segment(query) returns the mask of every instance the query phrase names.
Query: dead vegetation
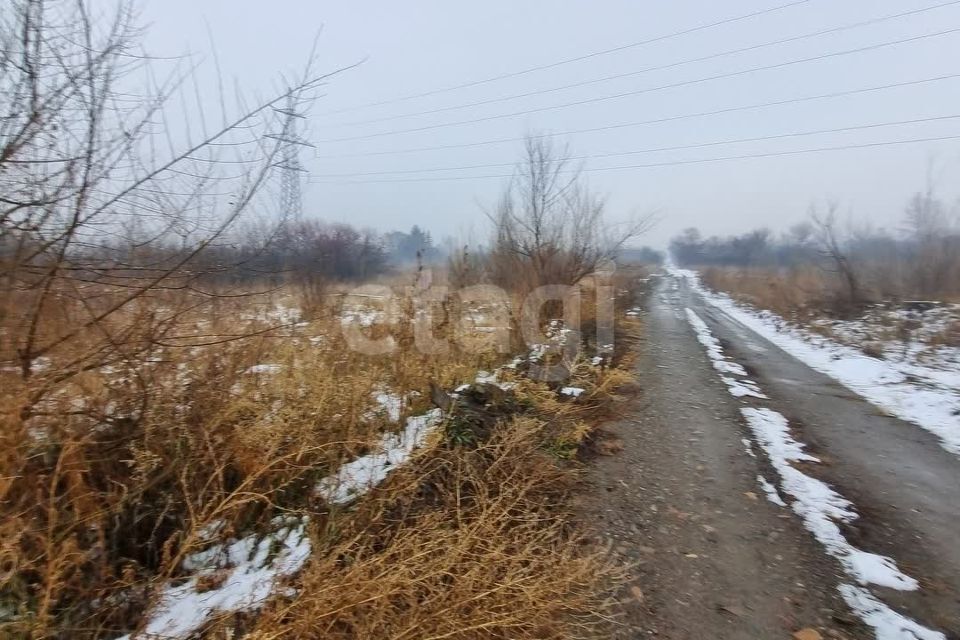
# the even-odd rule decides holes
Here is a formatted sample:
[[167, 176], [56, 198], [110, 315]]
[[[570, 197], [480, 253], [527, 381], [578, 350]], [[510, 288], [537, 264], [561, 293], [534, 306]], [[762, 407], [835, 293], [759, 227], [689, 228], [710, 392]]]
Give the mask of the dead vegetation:
[[[192, 630], [205, 637], [294, 638], [533, 638], [585, 636], [604, 622], [605, 594], [617, 576], [604, 559], [586, 552], [566, 520], [566, 498], [577, 476], [577, 455], [613, 392], [630, 377], [617, 367], [611, 313], [622, 314], [615, 274], [599, 274], [584, 281], [584, 295], [564, 297], [586, 329], [568, 328], [538, 304], [531, 306], [535, 333], [561, 335], [574, 348], [539, 353], [536, 365], [557, 365], [563, 378], [535, 375], [533, 364], [516, 368], [509, 391], [485, 383], [455, 399], [447, 392], [531, 348], [518, 331], [523, 312], [500, 314], [503, 302], [524, 310], [522, 286], [488, 300], [476, 289], [433, 298], [428, 274], [422, 268], [398, 281], [346, 295], [335, 274], [305, 281], [270, 272], [251, 279], [248, 268], [284, 227], [256, 228], [264, 244], [228, 251], [244, 218], [269, 218], [271, 203], [260, 194], [275, 164], [278, 117], [273, 106], [304, 97], [322, 78], [308, 71], [283, 94], [216, 126], [203, 122], [197, 140], [169, 141], [170, 154], [158, 152], [152, 124], [173, 117], [163, 106], [188, 77], [177, 74], [134, 101], [127, 76], [150, 59], [129, 54], [138, 38], [129, 4], [106, 18], [88, 4], [16, 0], [0, 26], [3, 45], [0, 241], [0, 554], [0, 636], [20, 638], [109, 638], [141, 631], [172, 585], [210, 594], [228, 585], [229, 565], [195, 575], [196, 553], [254, 538], [268, 542], [267, 558], [278, 555], [268, 535], [278, 522], [309, 522], [311, 561], [259, 614], [226, 612]], [[444, 421], [412, 458], [369, 495], [341, 503], [324, 497], [317, 487], [347, 462], [361, 458], [435, 403], [444, 408]], [[359, 278], [374, 270], [381, 253], [368, 237], [340, 238], [348, 230], [301, 225], [295, 239], [305, 260], [319, 247], [359, 247], [350, 275]], [[576, 283], [601, 259], [596, 236], [564, 231], [569, 214], [542, 227], [573, 243], [540, 248], [576, 260]], [[466, 256], [451, 279], [483, 284], [491, 265]], [[511, 257], [517, 281], [544, 284], [545, 271]], [[560, 394], [562, 384], [577, 384], [577, 398]], [[245, 161], [223, 157], [235, 150]]]
[[[140, 623], [165, 581], [184, 575], [183, 560], [211, 543], [205, 531], [217, 526], [219, 540], [268, 529], [278, 514], [310, 516], [314, 553], [295, 598], [269, 608], [254, 628], [300, 637], [407, 637], [417, 629], [479, 637], [560, 637], [587, 619], [596, 624], [605, 583], [613, 576], [600, 559], [584, 556], [565, 520], [564, 500], [577, 473], [573, 462], [581, 443], [604, 412], [606, 397], [629, 378], [618, 369], [570, 362], [568, 383], [585, 388], [577, 402], [559, 398], [555, 387], [521, 379], [511, 393], [483, 384], [478, 402], [450, 406], [441, 438], [354, 509], [332, 509], [313, 491], [318, 482], [343, 462], [364, 454], [393, 421], [375, 397], [400, 390], [399, 415], [420, 414], [430, 406], [429, 387], [452, 389], [504, 357], [496, 352], [422, 355], [394, 328], [401, 350], [377, 358], [351, 351], [337, 331], [340, 317], [331, 316], [254, 337], [193, 349], [155, 349], [148, 359], [88, 371], [54, 387], [41, 411], [22, 411], [37, 385], [48, 385], [62, 365], [55, 359], [26, 382], [15, 371], [4, 372], [3, 439], [3, 577], [4, 633], [18, 637], [111, 637]], [[250, 332], [257, 321], [271, 327], [270, 314], [241, 328], [232, 327], [250, 301], [237, 300], [219, 316], [196, 320], [209, 333]], [[205, 588], [217, 588], [216, 575], [204, 576]]]
[[710, 286], [736, 294], [747, 301], [787, 317], [856, 317], [874, 305], [903, 305], [906, 310], [923, 311], [922, 307], [948, 304], [960, 300], [960, 211], [941, 200], [930, 183], [924, 191], [914, 194], [905, 208], [901, 225], [895, 231], [874, 228], [868, 222], [842, 215], [836, 202], [811, 207], [809, 218], [776, 238], [767, 228], [737, 236], [702, 238], [696, 229], [688, 229], [672, 240], [671, 250], [678, 263], [702, 270]]
[[616, 573], [606, 558], [586, 553], [567, 519], [566, 497], [573, 486], [576, 472], [553, 454], [546, 444], [568, 436], [557, 422], [531, 416], [500, 422], [488, 440], [469, 447], [443, 445], [400, 472], [343, 521], [336, 537], [301, 577], [300, 595], [288, 603], [278, 603], [258, 618], [253, 637], [328, 638], [498, 638], [603, 637], [598, 631], [608, 604], [603, 597]]

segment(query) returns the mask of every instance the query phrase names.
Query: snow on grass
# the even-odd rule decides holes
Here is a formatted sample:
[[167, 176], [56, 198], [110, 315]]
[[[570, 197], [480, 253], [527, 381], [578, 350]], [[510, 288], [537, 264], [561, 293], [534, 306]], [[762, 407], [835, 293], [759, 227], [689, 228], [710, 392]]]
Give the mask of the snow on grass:
[[868, 590], [852, 585], [840, 585], [839, 590], [847, 605], [868, 625], [874, 629], [876, 640], [946, 640], [946, 636], [942, 633], [927, 628], [893, 610], [873, 596]]
[[854, 520], [858, 517], [851, 503], [821, 481], [805, 474], [792, 465], [797, 462], [819, 462], [816, 458], [803, 451], [803, 445], [791, 437], [786, 418], [773, 410], [762, 408], [740, 408], [756, 439], [780, 477], [783, 491], [793, 499], [792, 508], [803, 520], [806, 527], [823, 546], [829, 554], [839, 560], [849, 574], [861, 584], [873, 584], [899, 590], [914, 590], [918, 588], [917, 581], [899, 570], [892, 559], [856, 548], [846, 540], [839, 525]]
[[389, 390], [388, 388], [381, 386], [376, 389], [372, 395], [372, 399], [378, 407], [374, 411], [366, 413], [364, 418], [371, 419], [380, 415], [384, 415], [393, 423], [399, 422], [405, 403], [404, 398], [400, 395]]
[[488, 384], [496, 386], [505, 391], [510, 391], [516, 387], [516, 383], [512, 382], [499, 382], [500, 369], [492, 373], [485, 371], [479, 371], [475, 378], [475, 384]]
[[399, 434], [389, 433], [382, 435], [375, 452], [357, 458], [340, 466], [335, 473], [321, 480], [316, 487], [317, 493], [329, 502], [336, 504], [345, 504], [350, 502], [382, 483], [395, 468], [409, 460], [415, 450], [423, 446], [428, 436], [442, 420], [442, 413], [440, 409], [433, 409], [422, 415], [407, 418], [403, 432]]
[[[161, 638], [170, 640], [187, 638], [202, 628], [213, 616], [239, 611], [258, 608], [270, 597], [279, 581], [300, 571], [311, 554], [311, 544], [306, 532], [307, 518], [274, 521], [278, 530], [261, 538], [253, 534], [226, 544], [220, 544], [188, 557], [183, 564], [184, 569], [193, 573], [185, 583], [164, 587], [155, 607], [148, 614], [148, 621], [141, 632], [121, 637], [117, 640], [143, 640]], [[205, 589], [199, 587], [201, 580], [212, 580], [217, 586]]]
[[257, 364], [250, 367], [244, 372], [248, 374], [272, 375], [280, 372], [283, 368], [283, 364], [274, 364], [267, 363], [263, 364]]
[[711, 292], [702, 287], [696, 273], [688, 270], [674, 269], [673, 274], [687, 279], [691, 286], [710, 304], [814, 369], [832, 377], [873, 404], [893, 415], [922, 427], [938, 437], [942, 446], [948, 451], [960, 456], [960, 351], [953, 349], [954, 358], [939, 358], [937, 366], [918, 363], [915, 358], [882, 360], [868, 356], [856, 348], [841, 344], [788, 323], [770, 311], [756, 311], [734, 301], [728, 296]]
[[[276, 531], [266, 536], [250, 535], [228, 543], [214, 545], [185, 559], [182, 566], [190, 575], [184, 583], [165, 586], [141, 633], [121, 637], [117, 640], [182, 640], [197, 632], [215, 615], [258, 608], [269, 598], [280, 580], [298, 573], [311, 554], [311, 544], [306, 532], [307, 519], [275, 521]], [[348, 504], [383, 482], [392, 471], [409, 460], [417, 449], [422, 447], [441, 422], [443, 414], [439, 408], [406, 419], [402, 433], [383, 433], [373, 452], [343, 464], [334, 473], [319, 481], [315, 488], [317, 494], [333, 504]], [[377, 387], [371, 397], [379, 410], [372, 415], [383, 414], [393, 422], [398, 422], [405, 404], [404, 398], [385, 387]], [[502, 369], [515, 369], [524, 359], [519, 358], [493, 373], [482, 371], [477, 374], [476, 383], [494, 384], [505, 390], [513, 389], [515, 383], [497, 381]], [[281, 371], [282, 365], [260, 364], [247, 369], [251, 374], [273, 374]], [[551, 342], [561, 342], [568, 332], [555, 322], [548, 333]], [[553, 345], [533, 345], [528, 360], [539, 359]], [[376, 322], [375, 316], [343, 316], [341, 321]], [[576, 397], [583, 393], [583, 389], [567, 386], [562, 393]], [[216, 523], [203, 537], [214, 536], [224, 523]], [[220, 585], [211, 588], [201, 587], [201, 580]], [[461, 385], [456, 391], [465, 391], [470, 385]]]
[[583, 394], [586, 391], [582, 388], [576, 387], [563, 387], [559, 392], [563, 395], [568, 396], [576, 398]]
[[354, 309], [344, 309], [341, 313], [340, 320], [342, 325], [346, 325], [357, 324], [362, 327], [370, 327], [384, 321], [386, 316], [384, 312], [374, 309], [369, 309], [358, 308]]

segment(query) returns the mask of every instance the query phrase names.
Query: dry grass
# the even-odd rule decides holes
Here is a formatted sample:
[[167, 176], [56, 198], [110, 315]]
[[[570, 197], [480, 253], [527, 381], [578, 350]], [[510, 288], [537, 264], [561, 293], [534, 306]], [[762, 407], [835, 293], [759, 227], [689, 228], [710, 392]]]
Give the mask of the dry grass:
[[257, 619], [250, 638], [551, 638], [595, 636], [608, 602], [602, 597], [616, 574], [604, 558], [587, 554], [568, 525], [565, 501], [576, 474], [544, 448], [556, 426], [531, 416], [501, 423], [490, 440], [473, 449], [441, 447], [396, 475], [342, 523], [329, 545], [305, 571], [298, 586], [301, 593], [289, 602], [278, 603]]
[[[343, 461], [364, 453], [389, 424], [371, 397], [382, 388], [421, 392], [403, 410], [412, 414], [427, 409], [430, 383], [450, 389], [503, 358], [503, 354], [458, 350], [424, 355], [413, 349], [410, 325], [394, 326], [400, 351], [386, 356], [364, 356], [348, 349], [339, 332], [339, 310], [316, 306], [317, 290], [307, 295], [314, 319], [296, 326], [273, 301], [256, 307], [251, 299], [226, 300], [177, 318], [168, 335], [248, 336], [244, 339], [176, 347], [148, 343], [115, 362], [89, 356], [100, 337], [80, 338], [53, 352], [28, 380], [12, 369], [0, 372], [5, 394], [0, 403], [0, 636], [42, 638], [112, 637], [132, 627], [149, 607], [157, 585], [182, 574], [182, 559], [209, 544], [201, 533], [213, 523], [224, 522], [223, 539], [262, 529], [279, 512], [310, 515], [315, 555], [300, 579], [299, 596], [267, 608], [259, 622], [245, 622], [251, 637], [491, 637], [534, 638], [578, 636], [601, 619], [604, 587], [614, 576], [600, 558], [586, 556], [565, 522], [565, 497], [576, 475], [572, 456], [599, 416], [611, 391], [628, 378], [621, 371], [574, 365], [571, 372], [588, 392], [577, 402], [562, 401], [548, 387], [526, 382], [489, 437], [468, 448], [441, 441], [354, 509], [332, 509], [316, 497], [312, 487]], [[161, 310], [166, 302], [157, 299], [134, 310], [145, 317]], [[51, 334], [63, 330], [66, 314], [46, 317]], [[19, 330], [8, 307], [6, 337]], [[74, 361], [99, 363], [77, 371]], [[256, 374], [251, 366], [277, 365]], [[215, 625], [205, 635], [218, 638]]]
[[701, 271], [703, 282], [713, 289], [727, 293], [758, 308], [768, 309], [786, 318], [800, 319], [821, 314], [824, 309], [831, 308], [834, 298], [832, 284], [822, 271], [814, 267], [785, 270], [759, 268], [751, 269], [710, 267]]

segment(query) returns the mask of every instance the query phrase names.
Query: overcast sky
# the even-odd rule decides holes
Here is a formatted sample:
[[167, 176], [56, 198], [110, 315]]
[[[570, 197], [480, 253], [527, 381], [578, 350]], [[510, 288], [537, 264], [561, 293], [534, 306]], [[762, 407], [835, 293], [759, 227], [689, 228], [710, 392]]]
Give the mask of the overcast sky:
[[[310, 110], [306, 135], [316, 148], [303, 150], [302, 160], [311, 177], [303, 189], [306, 215], [386, 230], [425, 225], [438, 239], [450, 235], [475, 240], [487, 231], [480, 205], [495, 200], [503, 182], [501, 168], [342, 177], [324, 176], [509, 163], [517, 160], [521, 142], [380, 155], [363, 154], [518, 138], [528, 131], [564, 132], [680, 116], [907, 82], [960, 73], [960, 32], [665, 89], [650, 89], [960, 28], [960, 3], [864, 26], [658, 70], [644, 70], [943, 4], [946, 0], [811, 0], [758, 16], [510, 78], [408, 100], [400, 98], [558, 62], [784, 5], [790, 0], [682, 1], [598, 0], [456, 2], [437, 0], [331, 2], [314, 0], [145, 0], [142, 17], [149, 26], [147, 42], [151, 54], [192, 53], [206, 60], [200, 78], [211, 78], [214, 46], [225, 78], [250, 92], [265, 94], [277, 86], [278, 73], [299, 70], [320, 27], [319, 68], [331, 69], [366, 58], [362, 65], [335, 78]], [[659, 211], [660, 223], [645, 241], [660, 246], [684, 227], [696, 226], [706, 233], [734, 233], [763, 225], [778, 230], [803, 219], [811, 202], [831, 199], [877, 226], [896, 227], [907, 198], [925, 185], [928, 165], [933, 164], [942, 197], [953, 202], [960, 191], [960, 139], [707, 163], [675, 164], [690, 160], [960, 135], [960, 118], [687, 149], [587, 159], [586, 169], [658, 164], [662, 166], [587, 172], [591, 186], [606, 195], [612, 220], [640, 212]], [[589, 156], [960, 115], [960, 77], [876, 91], [563, 136], [574, 154]], [[629, 96], [404, 134], [396, 131], [533, 110], [630, 92]], [[636, 71], [625, 78], [423, 115], [411, 114], [503, 98]]]

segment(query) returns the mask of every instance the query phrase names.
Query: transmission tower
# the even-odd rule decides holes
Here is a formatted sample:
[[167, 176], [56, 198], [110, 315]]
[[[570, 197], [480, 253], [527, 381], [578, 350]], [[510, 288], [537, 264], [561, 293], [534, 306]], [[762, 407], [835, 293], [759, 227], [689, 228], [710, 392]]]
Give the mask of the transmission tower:
[[297, 122], [306, 117], [297, 110], [295, 96], [291, 94], [284, 109], [274, 109], [284, 117], [282, 130], [280, 134], [273, 134], [269, 136], [278, 140], [281, 146], [279, 151], [280, 159], [274, 166], [281, 169], [280, 214], [294, 220], [301, 218], [302, 209], [301, 174], [305, 172], [300, 163], [299, 156], [299, 148], [305, 146], [313, 146], [299, 137], [297, 131]]

